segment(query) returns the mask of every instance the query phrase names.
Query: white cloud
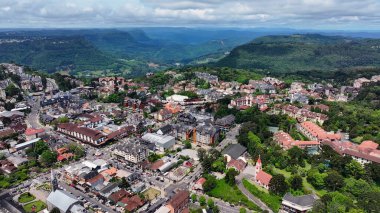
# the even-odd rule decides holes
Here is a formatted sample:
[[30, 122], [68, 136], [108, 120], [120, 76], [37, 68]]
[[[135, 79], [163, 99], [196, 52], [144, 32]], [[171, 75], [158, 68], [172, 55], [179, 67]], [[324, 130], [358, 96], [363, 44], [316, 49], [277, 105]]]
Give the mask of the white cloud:
[[126, 27], [131, 25], [190, 26], [211, 26], [274, 27], [286, 27], [319, 28], [324, 27], [337, 28], [341, 27], [348, 28], [358, 28], [379, 29], [380, 23], [380, 1], [376, 0], [261, 0], [106, 0], [82, 0], [78, 1], [70, 0], [0, 0], [0, 27], [33, 27], [50, 26], [55, 27], [58, 22], [60, 26], [94, 27]]

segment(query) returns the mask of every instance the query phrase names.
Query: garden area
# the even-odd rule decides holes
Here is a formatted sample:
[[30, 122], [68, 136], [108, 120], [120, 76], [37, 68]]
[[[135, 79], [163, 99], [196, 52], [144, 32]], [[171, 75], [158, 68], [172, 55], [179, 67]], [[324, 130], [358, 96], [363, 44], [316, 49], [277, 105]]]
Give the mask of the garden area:
[[247, 179], [243, 179], [243, 184], [246, 189], [252, 194], [263, 202], [271, 209], [275, 212], [277, 212], [279, 209], [281, 205], [281, 197], [274, 195], [272, 195], [258, 188], [253, 184], [250, 183]]
[[261, 211], [261, 209], [255, 204], [251, 201], [240, 191], [236, 185], [232, 186], [227, 183], [226, 183], [224, 179], [220, 179], [222, 180], [216, 180], [216, 185], [211, 191], [207, 192], [208, 195], [214, 197], [219, 198], [227, 202], [237, 205], [241, 205], [248, 208], [248, 209], [256, 211]]
[[46, 204], [43, 202], [39, 200], [34, 202], [33, 202], [23, 206], [23, 207], [25, 211], [25, 212], [30, 213], [38, 212], [46, 208], [47, 208]]
[[28, 192], [21, 194], [18, 199], [18, 202], [21, 203], [27, 203], [34, 200], [35, 198], [35, 196], [34, 196]]

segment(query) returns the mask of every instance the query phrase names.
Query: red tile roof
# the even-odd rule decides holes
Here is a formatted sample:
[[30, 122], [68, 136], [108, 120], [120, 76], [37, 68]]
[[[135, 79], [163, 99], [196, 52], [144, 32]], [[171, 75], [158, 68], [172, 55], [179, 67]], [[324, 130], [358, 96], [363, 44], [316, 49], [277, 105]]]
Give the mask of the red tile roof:
[[260, 182], [265, 185], [269, 185], [270, 180], [272, 179], [272, 175], [269, 174], [261, 170], [261, 171], [258, 172], [256, 178], [256, 180]]
[[28, 128], [27, 130], [26, 128], [25, 135], [30, 136], [37, 134], [42, 133], [46, 130], [42, 129], [38, 129]]

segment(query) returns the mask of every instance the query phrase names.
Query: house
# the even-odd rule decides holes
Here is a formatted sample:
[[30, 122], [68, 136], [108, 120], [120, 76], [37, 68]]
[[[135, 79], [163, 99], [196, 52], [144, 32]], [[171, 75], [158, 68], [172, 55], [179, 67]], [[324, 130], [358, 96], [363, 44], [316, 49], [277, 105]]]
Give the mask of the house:
[[49, 212], [50, 211], [54, 208], [58, 208], [61, 213], [82, 213], [87, 212], [81, 204], [82, 203], [78, 200], [77, 200], [75, 196], [65, 191], [61, 190], [53, 190], [49, 195], [46, 200], [48, 208]]
[[299, 196], [294, 196], [290, 193], [286, 193], [282, 199], [281, 208], [280, 212], [293, 213], [304, 213], [310, 211], [313, 207], [314, 202], [319, 198], [316, 195], [312, 194], [305, 195]]
[[242, 172], [245, 168], [247, 164], [248, 163], [242, 160], [243, 159], [234, 160], [236, 159], [231, 159], [227, 164], [226, 166], [228, 170], [229, 169], [232, 168], [239, 172]]
[[87, 180], [86, 184], [93, 188], [94, 188], [99, 185], [100, 185], [101, 183], [102, 185], [105, 180], [104, 176], [102, 174], [98, 174], [94, 177], [93, 177], [88, 180]]
[[139, 208], [143, 206], [145, 202], [137, 195], [133, 195], [135, 196], [128, 197], [128, 196], [121, 199], [117, 204], [117, 205], [122, 207], [125, 211], [126, 212], [134, 212]]
[[233, 115], [228, 115], [224, 117], [216, 120], [215, 123], [216, 126], [220, 128], [220, 129], [224, 131], [228, 131], [235, 123], [235, 116]]
[[166, 206], [170, 209], [170, 213], [184, 213], [189, 212], [189, 193], [188, 191], [184, 191], [180, 190], [182, 191], [178, 191], [168, 202]]
[[124, 189], [121, 189], [115, 192], [110, 195], [109, 195], [108, 199], [115, 204], [119, 202], [120, 200], [124, 198], [124, 197], [131, 196], [131, 193], [130, 193]]
[[240, 144], [232, 144], [227, 147], [227, 148], [222, 151], [223, 156], [226, 158], [227, 162], [229, 162], [233, 159], [236, 160], [243, 156], [246, 151], [248, 149]]
[[207, 180], [203, 177], [202, 177], [198, 179], [194, 185], [193, 189], [198, 190], [203, 190], [203, 185], [206, 181]]
[[157, 113], [154, 114], [154, 118], [159, 121], [165, 121], [173, 117], [173, 113], [168, 109], [166, 108], [162, 108], [164, 109], [160, 109]]
[[254, 179], [257, 184], [262, 187], [268, 190], [269, 189], [269, 185], [271, 178], [272, 180], [272, 175], [269, 174], [262, 170], [262, 164], [260, 156], [259, 157], [256, 163], [255, 168]]

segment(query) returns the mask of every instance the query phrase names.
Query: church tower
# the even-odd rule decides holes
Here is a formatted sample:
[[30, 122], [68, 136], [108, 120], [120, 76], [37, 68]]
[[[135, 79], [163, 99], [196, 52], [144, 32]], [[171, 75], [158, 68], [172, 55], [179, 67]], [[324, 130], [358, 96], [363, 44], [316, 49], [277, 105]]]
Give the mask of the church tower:
[[53, 170], [51, 170], [51, 178], [52, 192], [53, 192], [58, 189], [58, 181]]
[[260, 154], [259, 157], [256, 163], [255, 170], [255, 176], [254, 174], [255, 180], [257, 175], [262, 169], [262, 164]]

